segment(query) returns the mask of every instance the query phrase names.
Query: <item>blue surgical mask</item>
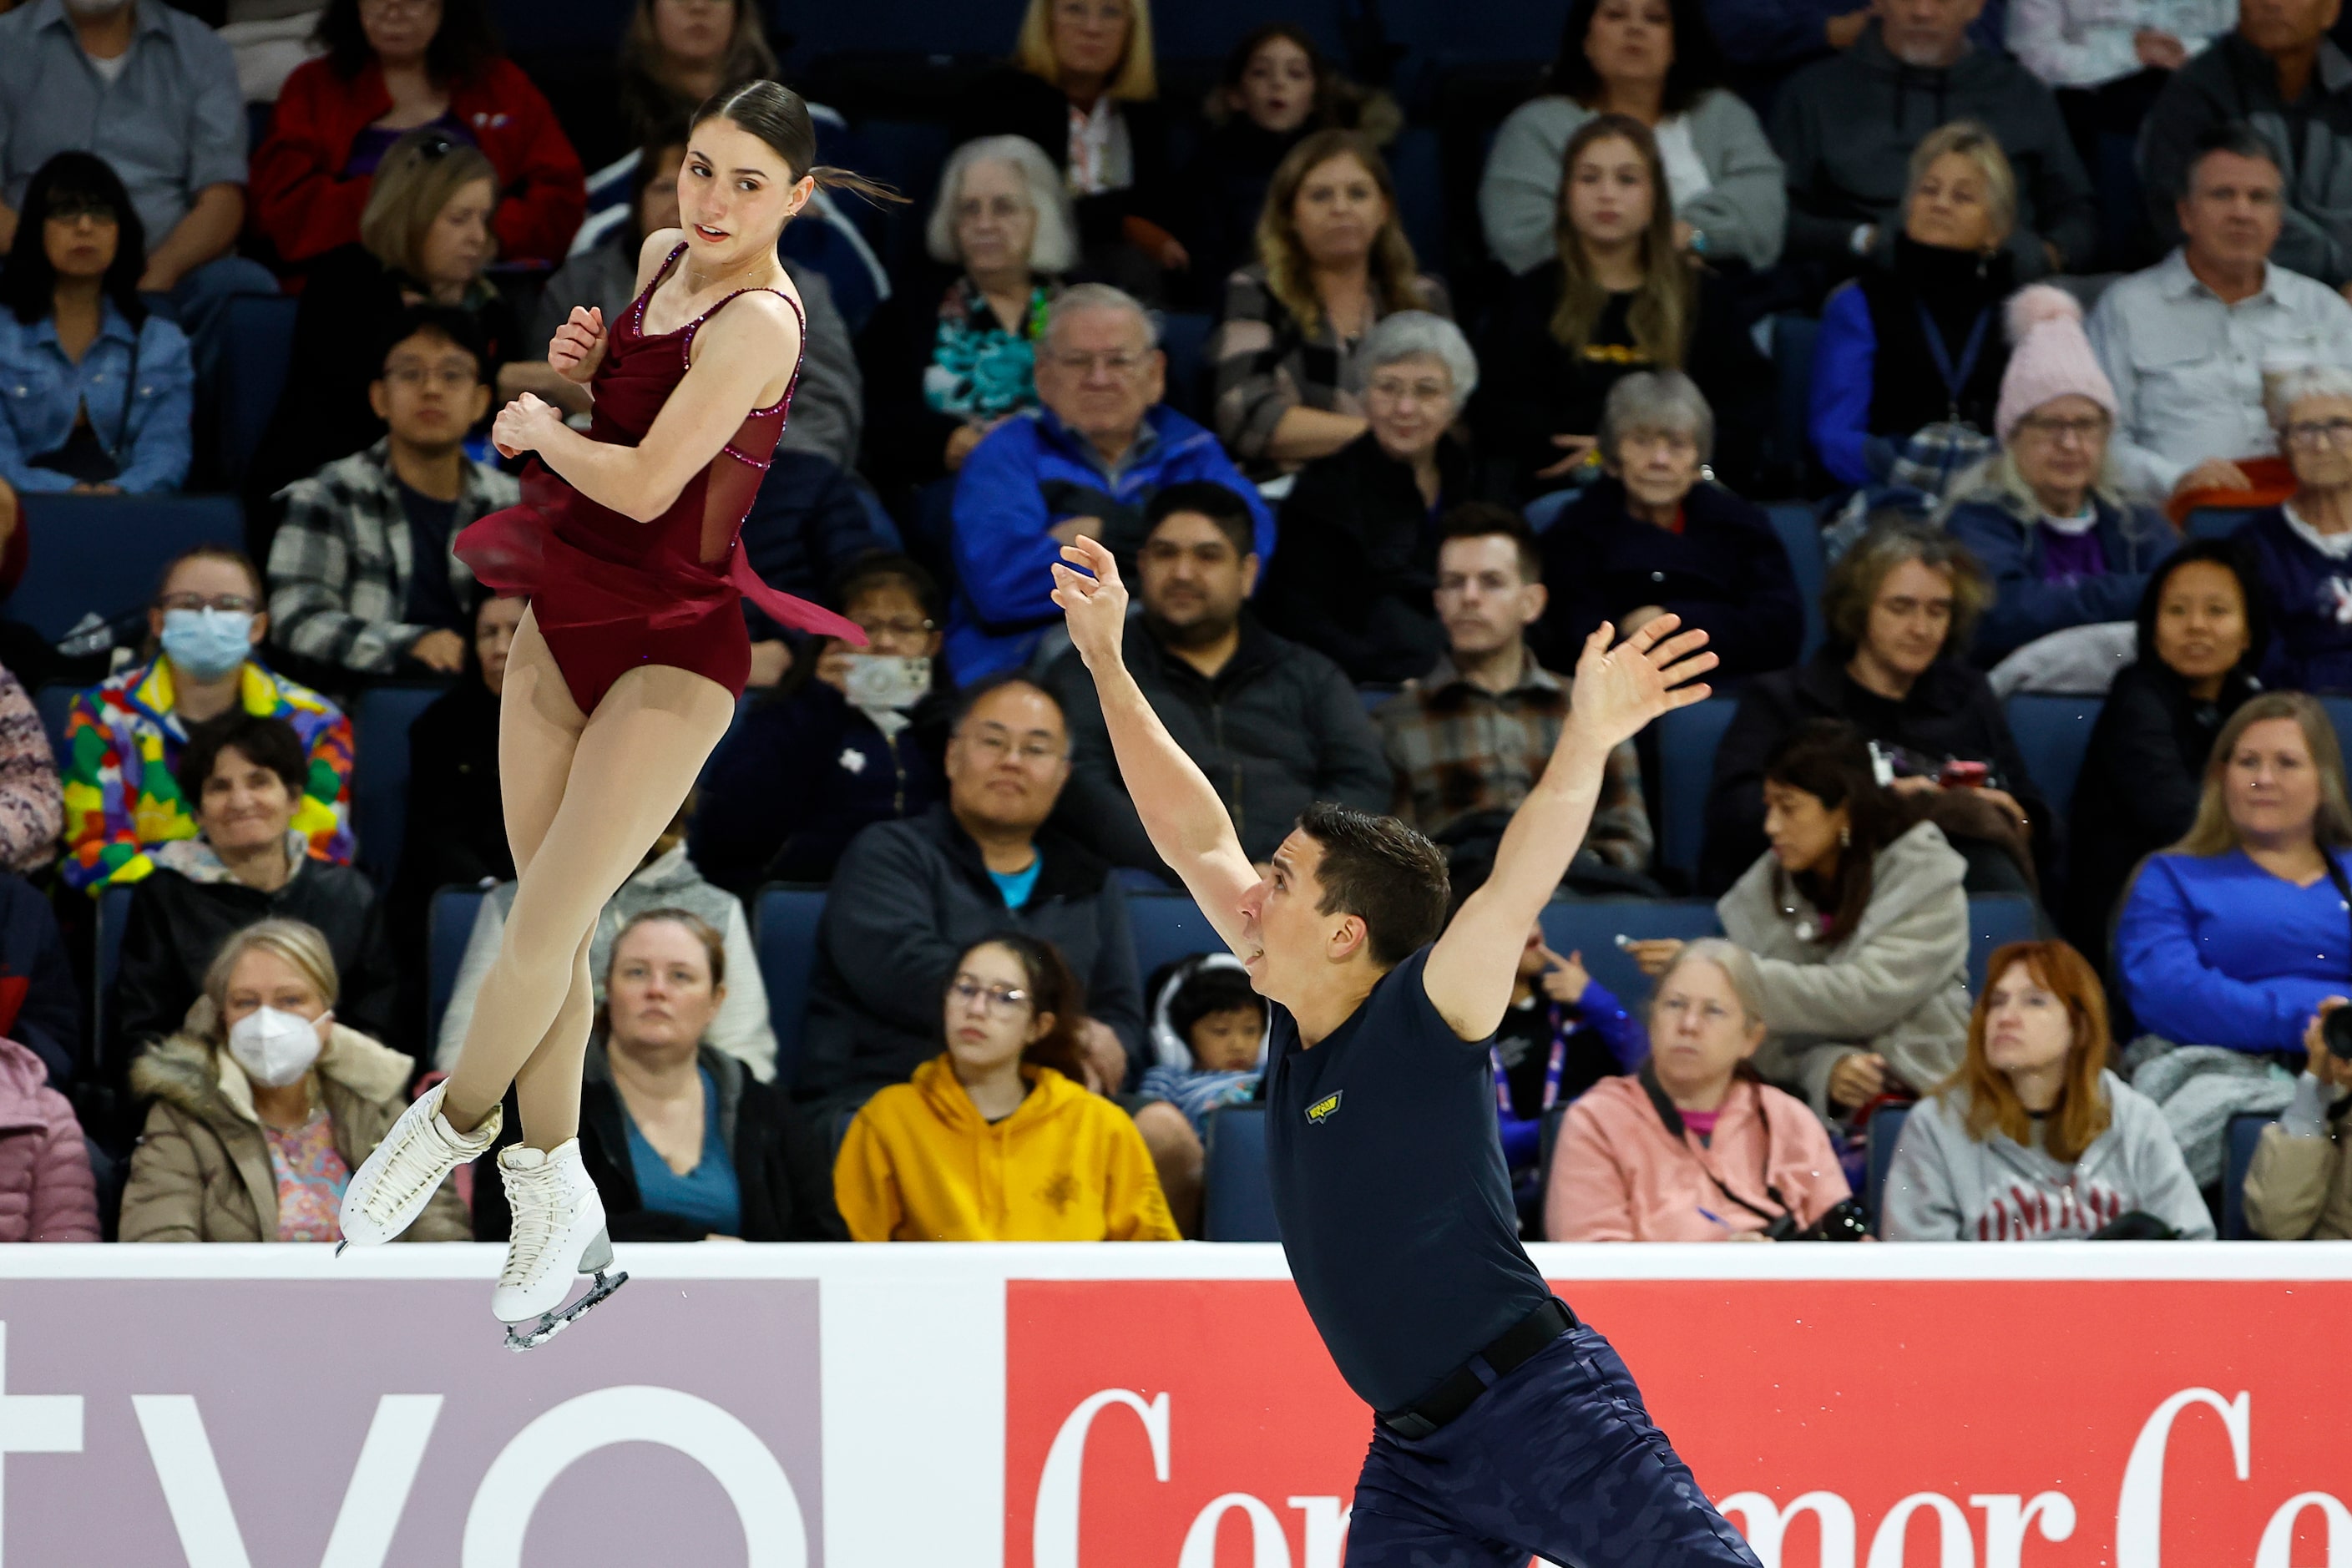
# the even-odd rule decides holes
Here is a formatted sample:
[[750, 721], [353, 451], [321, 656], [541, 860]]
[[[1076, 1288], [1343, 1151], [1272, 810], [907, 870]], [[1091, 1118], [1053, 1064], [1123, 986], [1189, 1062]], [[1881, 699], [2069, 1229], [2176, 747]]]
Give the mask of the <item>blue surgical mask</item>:
[[236, 669], [249, 656], [253, 614], [206, 608], [166, 610], [161, 641], [163, 650], [174, 665], [197, 679], [216, 679]]

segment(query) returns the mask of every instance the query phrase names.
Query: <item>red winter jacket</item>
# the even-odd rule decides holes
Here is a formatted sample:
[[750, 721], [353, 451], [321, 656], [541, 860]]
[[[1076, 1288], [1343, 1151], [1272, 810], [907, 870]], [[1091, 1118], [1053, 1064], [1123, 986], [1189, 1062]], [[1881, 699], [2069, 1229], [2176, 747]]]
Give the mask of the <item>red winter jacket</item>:
[[93, 1176], [84, 1135], [67, 1100], [47, 1085], [47, 1068], [28, 1047], [0, 1037], [0, 1242], [97, 1242], [100, 1237]]
[[[357, 239], [373, 178], [341, 176], [357, 135], [393, 107], [378, 65], [373, 60], [347, 82], [322, 58], [299, 66], [284, 83], [268, 134], [251, 159], [249, 186], [256, 225], [288, 262], [304, 261]], [[517, 66], [495, 58], [450, 90], [450, 108], [496, 168], [502, 188], [493, 221], [501, 259], [560, 262], [584, 215], [586, 199], [583, 166], [543, 96]]]

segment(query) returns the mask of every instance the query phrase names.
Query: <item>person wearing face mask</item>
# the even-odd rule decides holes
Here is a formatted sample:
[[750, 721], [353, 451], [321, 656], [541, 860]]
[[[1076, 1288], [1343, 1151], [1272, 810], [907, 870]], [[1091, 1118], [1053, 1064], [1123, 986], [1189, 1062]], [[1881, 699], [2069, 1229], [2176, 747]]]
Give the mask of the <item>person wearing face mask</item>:
[[196, 730], [180, 760], [176, 784], [191, 805], [201, 837], [170, 840], [152, 851], [153, 870], [138, 883], [126, 919], [115, 991], [110, 1002], [108, 1058], [120, 1064], [174, 1030], [201, 990], [206, 968], [226, 936], [257, 921], [273, 918], [299, 920], [323, 934], [342, 980], [342, 1016], [355, 1027], [380, 1040], [394, 1037], [400, 983], [375, 892], [361, 871], [313, 858], [304, 835], [290, 826], [307, 767], [299, 741], [286, 722], [247, 713], [232, 713]]
[[374, 180], [394, 164], [393, 151], [405, 134], [424, 128], [478, 153], [495, 190], [483, 216], [497, 251], [510, 259], [552, 262], [562, 258], [586, 209], [583, 166], [543, 96], [521, 69], [499, 55], [484, 0], [433, 0], [401, 7], [357, 0], [328, 0], [315, 37], [327, 53], [291, 72], [278, 96], [268, 133], [253, 153], [254, 225], [286, 264], [310, 263], [362, 237]]
[[1418, 310], [1451, 317], [1450, 299], [1440, 280], [1421, 271], [1402, 228], [1390, 170], [1368, 139], [1349, 131], [1316, 132], [1293, 149], [1274, 174], [1259, 224], [1255, 260], [1228, 279], [1220, 323], [1208, 351], [1215, 374], [1215, 424], [1221, 441], [1254, 477], [1264, 478], [1333, 454], [1362, 436], [1367, 426], [1360, 392], [1362, 350], [1377, 321], [1402, 310]]
[[1887, 1241], [2001, 1241], [2128, 1238], [2211, 1240], [2217, 1230], [2160, 1110], [2109, 1069], [2108, 1015], [2099, 979], [2081, 954], [2059, 941], [2004, 945], [1989, 961], [1987, 990], [1970, 1014], [1965, 1059], [1957, 1072], [1912, 1110], [1896, 1144], [1881, 1203], [1880, 1233]]
[[496, 169], [481, 151], [437, 128], [410, 131], [391, 145], [369, 186], [356, 240], [324, 255], [308, 269], [295, 325], [285, 389], [243, 480], [249, 509], [260, 517], [248, 531], [264, 555], [279, 490], [336, 460], [363, 450], [385, 435], [385, 416], [371, 392], [383, 366], [372, 351], [391, 342], [394, 326], [414, 307], [436, 306], [470, 315], [481, 380], [493, 384], [521, 342], [512, 309], [485, 274], [498, 254], [490, 222], [499, 190]]
[[1764, 852], [1764, 763], [1775, 748], [1810, 719], [1838, 719], [1855, 726], [1894, 769], [1893, 789], [1926, 806], [1969, 860], [1971, 891], [2027, 891], [2063, 849], [2053, 817], [2031, 780], [2001, 706], [1984, 675], [1962, 658], [1991, 592], [1980, 566], [1943, 531], [1902, 518], [1882, 518], [1837, 561], [1822, 595], [1829, 640], [1810, 662], [1748, 680], [1716, 752], [1698, 883], [1704, 892], [1727, 890]]
[[[582, 1088], [582, 1157], [603, 1198], [614, 1237], [632, 1241], [820, 1242], [849, 1239], [835, 1205], [824, 1139], [778, 1089], [758, 1079], [707, 1037], [728, 993], [730, 973], [725, 940], [701, 917], [679, 908], [655, 908], [633, 916], [613, 942], [598, 1026], [590, 1042]], [[496, 1180], [476, 1180], [473, 1219], [478, 1240], [507, 1240], [513, 1217]], [[502, 1145], [520, 1136], [510, 1125]]]
[[172, 781], [195, 727], [234, 712], [281, 721], [294, 729], [304, 761], [290, 818], [315, 859], [347, 865], [354, 849], [349, 819], [352, 737], [348, 717], [328, 699], [266, 668], [257, 655], [268, 626], [259, 574], [242, 552], [202, 545], [167, 565], [147, 615], [155, 656], [74, 697], [67, 719], [62, 773], [66, 849], [59, 871], [67, 885], [95, 896], [110, 886], [135, 882], [153, 869], [152, 852], [165, 843], [193, 838], [200, 832], [191, 799]]
[[1545, 581], [1554, 585], [1543, 627], [1553, 650], [1578, 647], [1605, 620], [1629, 632], [1667, 611], [1706, 631], [1726, 680], [1788, 668], [1798, 656], [1804, 616], [1787, 552], [1764, 512], [1729, 489], [1703, 479], [1717, 431], [1713, 413], [1694, 382], [1679, 372], [1635, 372], [1613, 386], [1603, 406], [1598, 441], [1604, 473], [1567, 507], [1542, 537]]
[[1079, 982], [1051, 943], [1024, 934], [1006, 933], [977, 942], [956, 958], [942, 996], [946, 1050], [916, 1068], [912, 1082], [885, 1087], [861, 1108], [845, 1132], [835, 1167], [835, 1197], [853, 1240], [1100, 1241], [1181, 1239], [1141, 1132], [1119, 1105], [1087, 1089], [1087, 1066], [1075, 1031], [1085, 1001]]
[[1635, 1076], [1605, 1078], [1575, 1100], [1562, 1123], [1544, 1203], [1545, 1238], [1559, 1242], [1770, 1240], [1776, 1220], [1790, 1234], [1802, 1234], [1853, 1194], [1822, 1124], [1796, 1099], [1761, 1080], [1751, 1062], [1767, 1037], [1762, 986], [1755, 960], [1731, 941], [1706, 939], [1682, 946], [1658, 978], [1648, 1015], [1649, 1056]]
[[[1874, 1101], [1916, 1097], [1940, 1083], [1959, 1063], [1968, 1012], [1969, 912], [1963, 881], [1969, 865], [1932, 821], [1921, 820], [1917, 805], [1878, 784], [1867, 743], [1853, 725], [1813, 720], [1774, 749], [1763, 769], [1765, 851], [1716, 905], [1727, 935], [1757, 960], [1759, 1016], [1770, 1034], [1757, 1064], [1766, 1079], [1802, 1096], [1821, 1117], [1860, 1126]], [[1633, 942], [1635, 958], [1648, 973], [1661, 973], [1680, 945], [1670, 940]]]
[[1514, 279], [1482, 358], [1486, 373], [1473, 420], [1482, 442], [1521, 497], [1585, 484], [1600, 476], [1596, 443], [1603, 404], [1619, 379], [1639, 369], [1683, 370], [1717, 412], [1722, 437], [1717, 470], [1736, 487], [1748, 485], [1757, 466], [1756, 434], [1769, 426], [1768, 368], [1735, 315], [1723, 279], [1677, 246], [1665, 167], [1655, 133], [1639, 120], [1613, 111], [1593, 116], [1569, 137], [1563, 155], [1553, 258]]
[[907, 556], [877, 552], [850, 565], [829, 596], [869, 638], [864, 650], [825, 638], [782, 688], [750, 709], [703, 775], [689, 842], [694, 860], [713, 882], [747, 900], [766, 881], [828, 882], [848, 842], [868, 824], [919, 816], [945, 796], [946, 690], [940, 654], [945, 600], [931, 575]]
[[1270, 21], [1254, 27], [1234, 45], [1202, 109], [1210, 128], [1179, 182], [1190, 202], [1180, 233], [1193, 258], [1192, 279], [1202, 290], [1213, 288], [1255, 256], [1256, 232], [1270, 184], [1285, 158], [1306, 137], [1325, 128], [1358, 131], [1375, 145], [1386, 145], [1402, 128], [1402, 115], [1391, 97], [1351, 82], [1324, 56], [1309, 31], [1293, 21]]
[[[122, 1242], [334, 1242], [341, 1239], [336, 1210], [351, 1173], [372, 1152], [404, 1108], [413, 1061], [339, 1019], [340, 974], [328, 940], [297, 919], [271, 919], [246, 926], [223, 942], [204, 972], [202, 989], [175, 1033], [132, 1066], [131, 1089], [151, 1105], [131, 1163], [118, 1232]], [[454, 1185], [445, 1181], [433, 1189], [406, 1240], [468, 1241], [472, 1232]]]
[[2177, 843], [2144, 861], [2126, 889], [2114, 940], [2114, 979], [2141, 1033], [2125, 1058], [2133, 1086], [2162, 1105], [2200, 1187], [2210, 1187], [2221, 1178], [2225, 1123], [2236, 1112], [2277, 1113], [2290, 1101], [2296, 1072], [2306, 1064], [2305, 1025], [2325, 1001], [2346, 994], [2352, 962], [2352, 816], [2338, 737], [2322, 706], [2302, 693], [2271, 692], [2248, 700], [2223, 726], [2206, 766], [2195, 822]]
[[2181, 838], [2194, 822], [2208, 760], [2221, 727], [2260, 688], [2252, 674], [2269, 637], [2263, 592], [2242, 545], [2235, 541], [2197, 540], [2185, 544], [2152, 574], [2137, 605], [2137, 661], [2116, 674], [2094, 725], [2070, 808], [2069, 863], [2063, 925], [2077, 950], [2105, 965], [2118, 897], [2140, 860]]
[[1933, 131], [1912, 153], [1902, 229], [1892, 243], [1891, 260], [1831, 295], [1823, 309], [1809, 399], [1808, 431], [1820, 462], [1839, 483], [1854, 487], [1890, 487], [1941, 495], [1955, 475], [1988, 454], [2010, 350], [1999, 317], [2019, 271], [2004, 243], [2018, 222], [2018, 181], [2000, 142], [1980, 124], [1957, 121]]

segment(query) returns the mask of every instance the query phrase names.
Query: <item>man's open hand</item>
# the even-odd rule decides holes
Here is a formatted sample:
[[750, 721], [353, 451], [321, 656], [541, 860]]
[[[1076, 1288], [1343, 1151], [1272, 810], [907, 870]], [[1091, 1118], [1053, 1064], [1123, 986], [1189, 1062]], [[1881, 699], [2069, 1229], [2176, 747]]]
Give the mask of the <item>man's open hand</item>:
[[1091, 670], [1116, 667], [1120, 659], [1129, 598], [1111, 552], [1092, 537], [1080, 537], [1065, 545], [1061, 552], [1064, 563], [1052, 566], [1055, 585], [1051, 597], [1065, 612], [1071, 640]]
[[1680, 617], [1670, 613], [1654, 618], [1612, 647], [1613, 626], [1605, 622], [1588, 638], [1576, 666], [1568, 728], [1605, 749], [1620, 744], [1666, 711], [1706, 699], [1712, 689], [1696, 679], [1718, 663], [1717, 655], [1703, 650], [1708, 635], [1698, 627], [1676, 634]]

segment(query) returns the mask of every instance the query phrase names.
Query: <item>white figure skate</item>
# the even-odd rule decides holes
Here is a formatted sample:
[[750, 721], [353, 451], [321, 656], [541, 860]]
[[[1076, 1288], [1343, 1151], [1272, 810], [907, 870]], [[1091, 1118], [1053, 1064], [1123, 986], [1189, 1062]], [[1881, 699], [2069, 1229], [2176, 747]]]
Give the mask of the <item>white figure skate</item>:
[[415, 1221], [449, 1172], [488, 1151], [499, 1135], [503, 1113], [497, 1106], [472, 1132], [458, 1134], [441, 1113], [446, 1080], [420, 1096], [403, 1113], [349, 1182], [341, 1206], [340, 1225], [343, 1238], [336, 1251], [353, 1242], [373, 1246], [393, 1241]]
[[[509, 1326], [507, 1347], [520, 1352], [544, 1342], [620, 1288], [629, 1276], [614, 1268], [601, 1198], [583, 1166], [576, 1137], [548, 1152], [520, 1144], [502, 1151], [498, 1163], [512, 1218], [508, 1258], [493, 1298], [493, 1314]], [[562, 1306], [575, 1275], [593, 1275], [590, 1289], [569, 1307]]]

